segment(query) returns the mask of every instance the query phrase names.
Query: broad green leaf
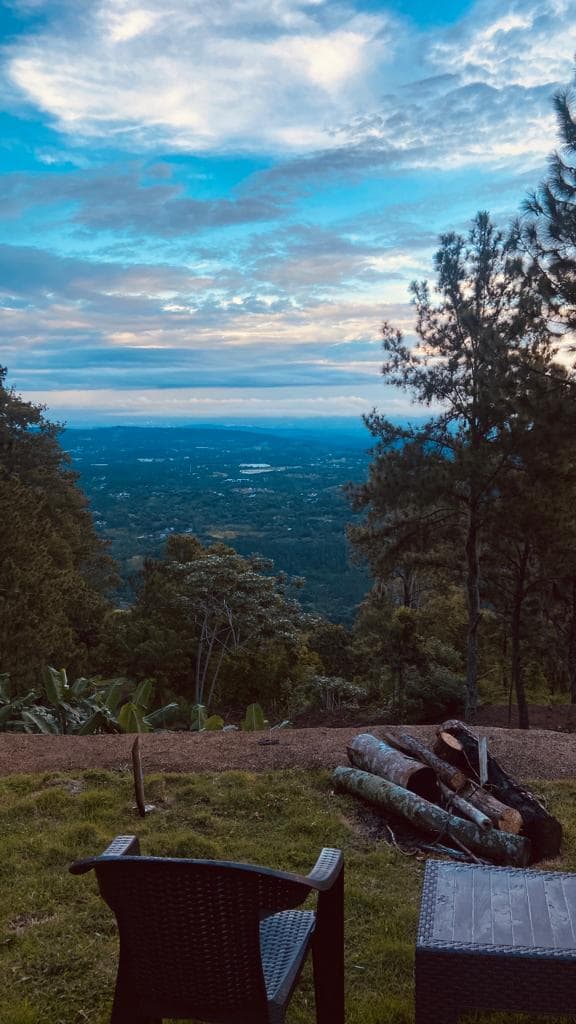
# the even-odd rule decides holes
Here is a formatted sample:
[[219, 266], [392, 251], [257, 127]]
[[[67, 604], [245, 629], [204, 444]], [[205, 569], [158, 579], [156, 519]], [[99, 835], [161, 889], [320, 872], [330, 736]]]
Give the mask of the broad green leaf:
[[223, 730], [224, 726], [224, 719], [218, 715], [213, 715], [206, 719], [204, 726], [204, 731], [219, 731]]
[[[35, 691], [29, 691], [26, 695], [9, 702], [0, 708], [0, 729], [2, 729], [3, 724], [9, 722], [12, 717], [20, 713], [25, 708], [33, 704], [37, 697]], [[9, 728], [13, 728], [14, 723], [12, 721]]]
[[123, 733], [143, 733], [151, 731], [150, 726], [145, 722], [142, 707], [132, 702], [123, 705], [117, 717], [118, 725]]
[[271, 727], [272, 730], [283, 729], [291, 726], [291, 721], [287, 719], [277, 723]]
[[71, 685], [69, 689], [70, 694], [75, 698], [80, 698], [85, 696], [91, 690], [93, 683], [91, 679], [83, 677], [78, 677]]
[[117, 679], [112, 681], [104, 692], [104, 705], [114, 714], [117, 710], [118, 704], [121, 698], [125, 684], [125, 679]]
[[246, 710], [245, 718], [241, 724], [241, 728], [245, 731], [256, 731], [264, 729], [267, 725], [262, 708], [258, 703], [252, 703]]
[[153, 692], [153, 684], [151, 680], [143, 680], [138, 686], [132, 699], [134, 704], [136, 704], [145, 711], [149, 707]]
[[19, 711], [19, 707], [17, 702], [13, 702], [3, 705], [0, 709], [0, 728], [2, 723], [6, 722], [11, 716]]
[[144, 716], [144, 721], [153, 729], [159, 729], [166, 728], [180, 719], [183, 715], [181, 706], [177, 703], [173, 702]]
[[112, 720], [107, 712], [103, 709], [98, 709], [75, 731], [75, 735], [90, 735], [104, 731], [108, 731]]
[[54, 706], [57, 706], [63, 700], [68, 688], [66, 671], [65, 669], [57, 670], [49, 666], [45, 669], [44, 676], [44, 683], [47, 700]]
[[36, 707], [31, 709], [26, 709], [22, 711], [22, 719], [25, 725], [27, 731], [37, 731], [44, 734], [59, 734], [59, 727], [55, 718], [47, 712], [41, 711]]
[[0, 673], [0, 700], [5, 701], [10, 701], [10, 675], [7, 673]]

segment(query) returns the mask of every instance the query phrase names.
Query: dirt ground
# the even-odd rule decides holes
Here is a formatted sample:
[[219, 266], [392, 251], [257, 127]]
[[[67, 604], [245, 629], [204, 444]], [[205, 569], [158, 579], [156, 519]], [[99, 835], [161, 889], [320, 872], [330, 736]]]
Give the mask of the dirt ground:
[[[331, 767], [347, 763], [346, 744], [359, 731], [369, 731], [379, 735], [383, 727], [355, 726], [341, 728], [286, 729], [272, 735], [277, 742], [267, 742], [269, 734], [232, 732], [196, 734], [183, 732], [159, 733], [140, 736], [144, 772], [168, 771], [173, 772], [222, 771], [227, 770], [264, 771], [290, 768]], [[50, 771], [75, 771], [92, 768], [125, 769], [129, 764], [133, 736], [117, 735], [74, 737], [1, 733], [0, 738], [0, 775]], [[488, 736], [490, 750], [510, 773], [520, 779], [549, 779], [576, 778], [576, 734], [540, 729], [522, 730], [474, 726], [478, 733]], [[407, 731], [427, 742], [433, 742], [435, 726], [388, 727], [390, 732]]]

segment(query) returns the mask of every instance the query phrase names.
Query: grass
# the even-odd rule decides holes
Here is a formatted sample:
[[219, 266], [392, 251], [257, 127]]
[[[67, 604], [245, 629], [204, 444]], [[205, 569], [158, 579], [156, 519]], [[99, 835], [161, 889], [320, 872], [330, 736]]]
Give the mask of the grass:
[[[413, 1020], [412, 987], [413, 954], [423, 862], [402, 855], [368, 835], [350, 798], [333, 794], [325, 772], [241, 773], [151, 776], [147, 780], [147, 798], [159, 808], [143, 822], [135, 816], [129, 775], [95, 770], [82, 773], [17, 776], [0, 779], [0, 886], [4, 895], [0, 915], [0, 1022], [13, 1024], [108, 1024], [117, 950], [114, 920], [98, 895], [93, 873], [78, 879], [67, 874], [70, 861], [101, 851], [115, 834], [137, 832], [145, 853], [228, 859], [258, 863], [306, 873], [324, 844], [344, 848], [346, 861], [347, 1024], [410, 1024]], [[537, 784], [566, 828], [565, 855], [553, 867], [576, 870], [576, 783]], [[308, 966], [289, 1011], [288, 1024], [312, 1024], [314, 1018], [311, 976]], [[515, 1020], [528, 1024], [544, 1018], [491, 1016], [474, 1019], [490, 1022]]]

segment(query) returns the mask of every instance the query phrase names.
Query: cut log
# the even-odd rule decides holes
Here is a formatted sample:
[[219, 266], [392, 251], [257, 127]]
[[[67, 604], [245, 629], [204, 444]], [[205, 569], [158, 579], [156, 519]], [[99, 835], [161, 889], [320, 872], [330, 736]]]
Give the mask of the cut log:
[[440, 795], [435, 774], [431, 768], [408, 756], [370, 734], [363, 733], [356, 736], [347, 748], [348, 757], [352, 765], [395, 783], [427, 799], [434, 800], [439, 799]]
[[435, 773], [437, 777], [453, 791], [458, 792], [464, 788], [469, 782], [468, 776], [448, 762], [442, 760], [422, 742], [411, 735], [403, 733], [398, 736], [385, 733], [382, 740], [428, 765]]
[[474, 852], [497, 863], [522, 867], [528, 865], [530, 858], [530, 841], [526, 838], [502, 832], [496, 829], [484, 832], [474, 824], [448, 812], [400, 786], [367, 772], [352, 768], [340, 767], [335, 769], [332, 777], [335, 787], [360, 797], [372, 804], [404, 818], [429, 834], [435, 834], [438, 839], [453, 836]]
[[[488, 752], [487, 763], [489, 791], [502, 802], [519, 812], [523, 821], [522, 834], [531, 839], [534, 860], [553, 858], [559, 855], [562, 841], [562, 827], [559, 821], [550, 814], [530, 791], [519, 783], [505, 771], [496, 759]], [[479, 773], [478, 740], [474, 733], [462, 722], [455, 720], [444, 722], [438, 731], [438, 738], [435, 747], [436, 753], [462, 770], [468, 770], [475, 774]]]
[[491, 819], [480, 810], [458, 794], [455, 793], [447, 786], [440, 781], [440, 789], [443, 797], [445, 809], [451, 812], [456, 812], [459, 816], [472, 821], [479, 828], [483, 831], [488, 831], [493, 828], [493, 823]]
[[[410, 735], [404, 733], [397, 737], [386, 733], [383, 738], [392, 745], [396, 745], [402, 750], [411, 754], [430, 766], [434, 770], [440, 781], [459, 794], [461, 798], [486, 817], [499, 829], [514, 834], [519, 834], [524, 823], [520, 813], [504, 804], [474, 783], [461, 771], [440, 758], [426, 747], [421, 741]], [[469, 813], [462, 815], [471, 820], [475, 820]]]
[[459, 794], [462, 798], [487, 816], [498, 829], [513, 834], [520, 834], [523, 828], [523, 818], [519, 811], [504, 804], [491, 793], [474, 783], [468, 783]]

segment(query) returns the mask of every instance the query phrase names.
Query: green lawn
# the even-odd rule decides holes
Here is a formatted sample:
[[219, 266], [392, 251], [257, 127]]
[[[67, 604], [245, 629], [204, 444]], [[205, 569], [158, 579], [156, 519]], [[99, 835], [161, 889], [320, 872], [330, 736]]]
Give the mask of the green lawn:
[[[368, 838], [350, 798], [333, 794], [325, 772], [243, 773], [151, 776], [147, 780], [147, 795], [159, 808], [143, 822], [135, 816], [129, 774], [93, 770], [80, 774], [18, 776], [0, 779], [0, 884], [3, 895], [0, 916], [0, 1021], [4, 1024], [107, 1024], [115, 971], [116, 943], [114, 920], [97, 894], [94, 874], [75, 879], [66, 872], [71, 860], [100, 852], [115, 834], [136, 832], [141, 838], [143, 853], [228, 859], [258, 863], [306, 873], [323, 844], [344, 848], [346, 860], [346, 927], [348, 1024], [408, 1024], [413, 1020], [412, 997], [413, 952], [423, 861], [402, 856], [385, 844]], [[565, 856], [553, 866], [576, 870], [576, 783], [537, 785], [566, 826]], [[314, 1019], [310, 971], [308, 967], [288, 1014], [290, 1024], [310, 1024]], [[483, 1021], [517, 1020], [529, 1024], [538, 1018], [483, 1017]]]

